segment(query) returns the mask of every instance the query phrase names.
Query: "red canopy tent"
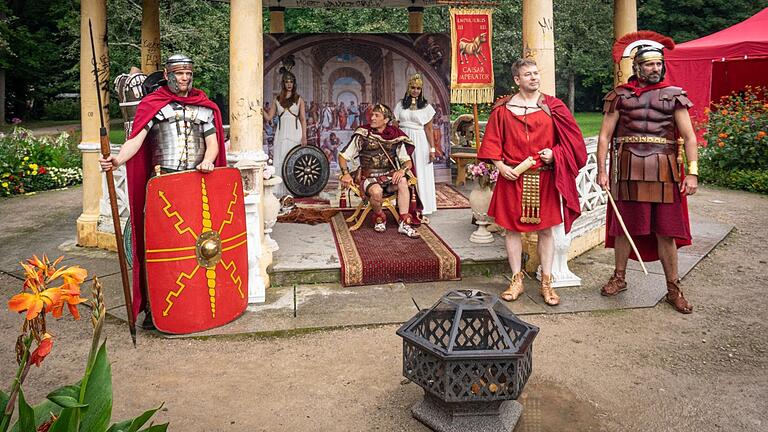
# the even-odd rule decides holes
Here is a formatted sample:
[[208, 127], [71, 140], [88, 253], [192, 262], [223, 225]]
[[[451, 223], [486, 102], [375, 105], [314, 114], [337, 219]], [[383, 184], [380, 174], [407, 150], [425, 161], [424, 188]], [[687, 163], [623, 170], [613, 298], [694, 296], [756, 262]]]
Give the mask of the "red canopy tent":
[[701, 118], [705, 107], [709, 106], [710, 102], [730, 93], [742, 89], [745, 85], [760, 86], [768, 86], [768, 7], [742, 22], [707, 36], [677, 45], [674, 49], [664, 54], [667, 70], [667, 80], [674, 85], [683, 87], [688, 93], [694, 105], [691, 113], [694, 118]]

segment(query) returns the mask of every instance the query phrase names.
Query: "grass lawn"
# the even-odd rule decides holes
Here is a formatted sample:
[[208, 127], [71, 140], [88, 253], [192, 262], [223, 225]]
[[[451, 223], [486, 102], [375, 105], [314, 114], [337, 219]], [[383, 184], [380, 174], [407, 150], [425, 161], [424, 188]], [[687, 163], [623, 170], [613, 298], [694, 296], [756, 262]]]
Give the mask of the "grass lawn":
[[585, 137], [589, 137], [598, 135], [602, 120], [602, 113], [596, 112], [578, 112], [574, 116]]
[[[26, 129], [34, 129], [57, 126], [68, 125], [79, 123], [79, 120], [35, 120], [33, 121], [23, 122], [17, 125]], [[12, 131], [16, 125], [10, 124], [4, 124], [0, 126], [0, 131], [7, 133]]]

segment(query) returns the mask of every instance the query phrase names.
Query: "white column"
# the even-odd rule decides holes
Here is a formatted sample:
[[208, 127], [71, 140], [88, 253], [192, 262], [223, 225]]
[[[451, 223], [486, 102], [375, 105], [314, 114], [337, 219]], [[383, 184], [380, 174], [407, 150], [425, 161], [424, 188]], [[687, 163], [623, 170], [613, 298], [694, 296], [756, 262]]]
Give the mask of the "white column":
[[263, 174], [268, 158], [263, 151], [263, 69], [262, 0], [231, 0], [230, 58], [230, 146], [228, 158], [242, 173], [244, 186], [249, 260], [249, 303], [265, 302], [265, 291], [269, 284], [269, 277], [266, 269], [272, 261], [272, 255], [265, 243], [263, 197]]

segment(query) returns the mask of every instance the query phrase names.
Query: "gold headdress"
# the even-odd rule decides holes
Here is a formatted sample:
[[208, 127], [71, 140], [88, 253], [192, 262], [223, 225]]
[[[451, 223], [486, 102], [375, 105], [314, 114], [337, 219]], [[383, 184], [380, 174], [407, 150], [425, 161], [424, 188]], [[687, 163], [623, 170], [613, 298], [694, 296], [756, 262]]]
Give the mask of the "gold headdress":
[[419, 73], [416, 73], [410, 77], [408, 83], [408, 87], [410, 87], [413, 85], [415, 85], [421, 88], [423, 87], [423, 81]]

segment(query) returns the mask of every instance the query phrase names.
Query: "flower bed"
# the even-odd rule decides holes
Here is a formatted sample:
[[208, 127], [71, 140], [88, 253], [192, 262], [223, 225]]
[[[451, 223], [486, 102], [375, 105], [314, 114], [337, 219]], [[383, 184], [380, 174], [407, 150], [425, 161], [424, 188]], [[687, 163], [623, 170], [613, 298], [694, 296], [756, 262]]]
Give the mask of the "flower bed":
[[81, 183], [82, 179], [81, 156], [68, 134], [63, 133], [56, 137], [35, 137], [26, 129], [16, 127], [11, 134], [0, 134], [0, 196], [8, 196], [64, 187]]
[[706, 110], [708, 117], [708, 130], [705, 134], [707, 139], [706, 145], [701, 151], [702, 169], [700, 174], [702, 181], [732, 188], [768, 194], [768, 89], [761, 87], [747, 87], [743, 90], [725, 97], [713, 104], [711, 110]]

